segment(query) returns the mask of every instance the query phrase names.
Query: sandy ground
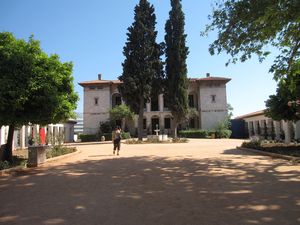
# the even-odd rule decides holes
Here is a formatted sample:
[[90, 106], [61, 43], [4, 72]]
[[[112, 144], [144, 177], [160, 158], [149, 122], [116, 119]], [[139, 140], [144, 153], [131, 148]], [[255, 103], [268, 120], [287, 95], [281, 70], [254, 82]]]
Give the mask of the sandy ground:
[[182, 144], [150, 144], [130, 145], [122, 144], [121, 156], [112, 155], [112, 144], [78, 145], [81, 153], [59, 161], [47, 163], [40, 168], [32, 169], [14, 176], [0, 176], [0, 224], [10, 225], [14, 224], [31, 225], [39, 224], [102, 225], [195, 225], [199, 224], [208, 225], [237, 225], [268, 224], [289, 225], [300, 224], [300, 164], [294, 165], [285, 160], [270, 158], [266, 156], [261, 156], [233, 149], [242, 142], [238, 140], [192, 140], [188, 143]]

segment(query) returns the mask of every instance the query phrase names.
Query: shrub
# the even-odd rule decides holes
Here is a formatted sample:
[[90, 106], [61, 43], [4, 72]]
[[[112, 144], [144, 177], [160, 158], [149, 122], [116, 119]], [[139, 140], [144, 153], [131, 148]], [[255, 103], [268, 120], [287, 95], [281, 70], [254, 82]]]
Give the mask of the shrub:
[[70, 148], [62, 146], [54, 146], [53, 148], [48, 151], [47, 150], [46, 157], [46, 158], [50, 158], [55, 157], [62, 155], [68, 154], [76, 151], [76, 148]]
[[209, 132], [205, 130], [189, 129], [191, 130], [183, 130], [179, 131], [179, 135], [186, 138], [206, 138], [209, 134]]
[[261, 146], [261, 142], [259, 141], [251, 141], [249, 142], [243, 142], [241, 146], [247, 148], [257, 149], [260, 150], [264, 148]]
[[2, 170], [10, 168], [10, 165], [8, 161], [0, 161], [0, 170]]
[[124, 139], [130, 139], [131, 137], [129, 132], [122, 132], [121, 134], [121, 138]]
[[187, 143], [188, 141], [188, 139], [186, 138], [173, 138], [172, 141], [174, 143]]
[[80, 134], [79, 138], [80, 138], [82, 142], [85, 142], [98, 141], [97, 139], [97, 135], [92, 135]]
[[215, 131], [216, 137], [217, 138], [230, 138], [232, 131], [230, 130], [225, 129], [223, 130], [219, 130]]

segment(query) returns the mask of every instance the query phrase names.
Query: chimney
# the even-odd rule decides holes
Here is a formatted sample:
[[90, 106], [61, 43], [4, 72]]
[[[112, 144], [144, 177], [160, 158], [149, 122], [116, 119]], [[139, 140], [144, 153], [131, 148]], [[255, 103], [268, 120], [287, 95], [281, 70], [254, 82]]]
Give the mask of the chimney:
[[102, 74], [98, 74], [98, 80], [102, 80]]
[[206, 73], [206, 77], [210, 77], [210, 73]]

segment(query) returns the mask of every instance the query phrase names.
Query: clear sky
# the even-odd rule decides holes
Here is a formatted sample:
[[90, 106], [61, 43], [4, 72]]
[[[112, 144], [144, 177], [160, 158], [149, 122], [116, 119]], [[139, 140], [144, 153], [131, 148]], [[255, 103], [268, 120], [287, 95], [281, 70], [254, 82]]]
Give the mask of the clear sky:
[[[78, 113], [83, 111], [83, 88], [77, 84], [83, 81], [96, 80], [99, 73], [103, 74], [103, 79], [116, 79], [122, 72], [122, 63], [124, 59], [122, 52], [126, 41], [127, 28], [133, 23], [134, 9], [139, 0], [6, 0], [0, 0], [0, 32], [5, 31], [11, 32], [18, 38], [23, 38], [27, 40], [29, 36], [33, 34], [35, 39], [39, 40], [44, 51], [49, 54], [58, 54], [63, 62], [71, 61], [75, 64], [73, 72], [75, 89], [79, 94], [80, 98], [77, 109]], [[188, 70], [188, 77], [205, 77], [206, 73], [216, 76], [228, 77], [232, 79], [227, 86], [227, 100], [234, 108], [234, 117], [266, 108], [265, 103], [269, 95], [274, 94], [276, 89], [276, 83], [272, 79], [272, 75], [268, 71], [273, 59], [272, 57], [260, 64], [255, 57], [245, 63], [232, 64], [227, 67], [225, 65], [229, 57], [225, 54], [212, 57], [208, 52], [209, 45], [217, 35], [213, 32], [207, 37], [200, 37], [200, 33], [208, 22], [208, 16], [211, 12], [213, 0], [182, 0], [183, 10], [185, 14], [185, 31], [187, 35], [187, 43], [190, 53], [187, 60]], [[157, 41], [162, 42], [164, 38], [164, 26], [170, 10], [170, 0], [149, 0], [154, 6], [157, 19], [156, 29], [158, 33]]]

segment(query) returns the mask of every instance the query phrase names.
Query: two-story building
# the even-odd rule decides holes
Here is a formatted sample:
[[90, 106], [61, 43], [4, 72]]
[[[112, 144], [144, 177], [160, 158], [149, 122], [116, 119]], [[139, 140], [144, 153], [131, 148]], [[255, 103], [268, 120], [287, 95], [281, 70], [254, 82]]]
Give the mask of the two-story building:
[[[203, 78], [189, 78], [188, 93], [189, 107], [196, 109], [198, 116], [191, 118], [185, 123], [181, 124], [181, 128], [190, 127], [188, 128], [208, 129], [206, 130], [213, 129], [227, 117], [227, 108], [226, 85], [231, 79], [222, 77], [214, 77], [208, 74]], [[84, 123], [83, 134], [96, 134], [99, 130], [100, 123], [109, 120], [109, 110], [117, 105], [123, 104], [124, 102], [120, 93], [117, 87], [123, 83], [118, 80], [103, 80], [100, 74], [98, 76], [98, 80], [88, 81], [79, 83], [84, 89], [84, 110], [83, 117]], [[169, 133], [171, 126], [172, 115], [169, 109], [166, 107], [163, 94], [159, 94], [158, 97], [145, 104], [144, 120], [143, 127], [146, 133], [151, 133], [158, 127], [162, 131]], [[131, 133], [135, 131], [137, 127], [137, 117], [131, 124], [129, 124]]]

